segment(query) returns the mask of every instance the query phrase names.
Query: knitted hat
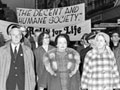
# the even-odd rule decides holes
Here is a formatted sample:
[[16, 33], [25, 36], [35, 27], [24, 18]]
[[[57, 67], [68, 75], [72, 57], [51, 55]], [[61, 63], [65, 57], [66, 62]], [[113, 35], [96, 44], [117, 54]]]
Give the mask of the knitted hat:
[[109, 35], [103, 32], [100, 32], [96, 35], [95, 40], [96, 40], [98, 36], [102, 35], [103, 36], [105, 40], [107, 45], [109, 46], [110, 39]]

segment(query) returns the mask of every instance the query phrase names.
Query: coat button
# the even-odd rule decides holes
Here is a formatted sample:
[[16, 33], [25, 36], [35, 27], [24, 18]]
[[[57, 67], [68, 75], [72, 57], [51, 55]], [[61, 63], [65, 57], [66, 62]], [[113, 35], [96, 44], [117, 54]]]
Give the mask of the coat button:
[[12, 62], [15, 63], [15, 61]]
[[17, 68], [18, 67], [15, 67], [15, 71]]
[[16, 77], [19, 75], [15, 74]]

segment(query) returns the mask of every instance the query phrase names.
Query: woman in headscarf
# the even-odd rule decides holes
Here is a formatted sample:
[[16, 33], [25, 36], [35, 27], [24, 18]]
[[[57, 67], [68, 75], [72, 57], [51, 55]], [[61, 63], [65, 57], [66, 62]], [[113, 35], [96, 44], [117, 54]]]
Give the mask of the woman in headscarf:
[[117, 67], [115, 58], [113, 53], [109, 47], [109, 43], [110, 39], [108, 35], [102, 32], [101, 32], [97, 34], [95, 38], [95, 47], [91, 50], [89, 51], [85, 57], [85, 60], [83, 68], [83, 73], [82, 77], [81, 82], [82, 89], [93, 90], [111, 90], [120, 88], [120, 82], [119, 78], [120, 79]]

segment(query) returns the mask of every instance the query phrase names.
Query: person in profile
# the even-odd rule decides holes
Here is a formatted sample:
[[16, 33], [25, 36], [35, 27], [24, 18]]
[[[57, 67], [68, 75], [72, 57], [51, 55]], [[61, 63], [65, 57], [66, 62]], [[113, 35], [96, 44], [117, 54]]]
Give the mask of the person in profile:
[[8, 42], [10, 43], [5, 44], [4, 46], [0, 47], [0, 90], [34, 90], [35, 85], [35, 81], [34, 64], [34, 58], [33, 53], [29, 47], [22, 44], [21, 43], [20, 41], [22, 37], [22, 30], [21, 32], [20, 27], [19, 25], [15, 25], [9, 30], [9, 34], [11, 38], [12, 39]]

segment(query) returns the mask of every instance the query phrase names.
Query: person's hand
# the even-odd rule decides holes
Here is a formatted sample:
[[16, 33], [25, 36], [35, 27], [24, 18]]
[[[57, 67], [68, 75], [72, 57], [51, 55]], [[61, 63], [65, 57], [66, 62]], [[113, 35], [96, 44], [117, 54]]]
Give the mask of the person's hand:
[[71, 72], [69, 75], [69, 77], [72, 77], [75, 73], [76, 72]]
[[52, 75], [57, 76], [57, 74], [55, 73]]
[[51, 75], [56, 76], [58, 75], [53, 71], [51, 71]]
[[40, 87], [39, 90], [44, 90], [44, 88], [42, 87]]

